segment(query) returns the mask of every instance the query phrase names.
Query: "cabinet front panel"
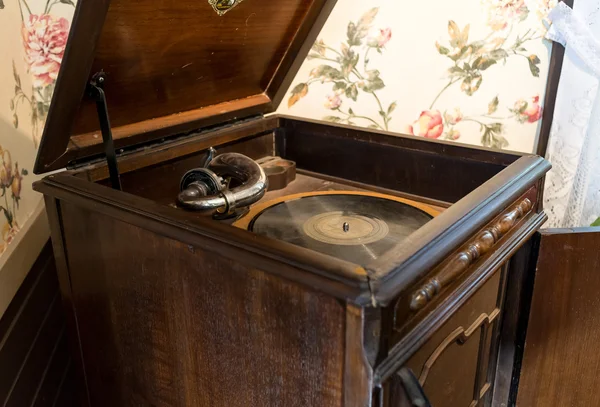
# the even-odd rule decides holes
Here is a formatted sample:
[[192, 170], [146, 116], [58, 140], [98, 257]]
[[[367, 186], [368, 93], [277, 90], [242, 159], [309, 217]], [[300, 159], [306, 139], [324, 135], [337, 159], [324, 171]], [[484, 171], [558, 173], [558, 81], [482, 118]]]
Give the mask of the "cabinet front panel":
[[267, 406], [303, 407], [307, 406], [340, 407], [343, 401], [343, 377], [346, 313], [344, 304], [330, 297], [250, 267], [233, 259], [216, 255], [205, 247], [194, 247], [129, 224], [61, 202], [65, 246], [88, 388], [92, 406], [226, 406], [230, 407]]
[[[494, 272], [488, 281], [446, 322], [434, 334], [403, 366], [412, 369], [433, 407], [470, 407], [486, 405], [484, 401], [492, 391], [498, 342], [498, 326], [501, 313], [506, 274], [506, 268], [502, 267]], [[393, 377], [383, 387], [385, 405], [389, 407], [397, 405], [393, 395], [398, 392], [391, 388], [394, 382]]]

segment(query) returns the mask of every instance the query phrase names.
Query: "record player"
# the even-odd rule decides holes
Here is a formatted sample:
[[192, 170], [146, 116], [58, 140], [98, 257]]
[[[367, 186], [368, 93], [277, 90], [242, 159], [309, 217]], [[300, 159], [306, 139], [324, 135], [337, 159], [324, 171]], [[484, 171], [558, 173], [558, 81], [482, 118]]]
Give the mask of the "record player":
[[541, 206], [542, 185], [550, 164], [538, 156], [500, 152], [272, 114], [334, 5], [332, 0], [237, 1], [79, 1], [35, 167], [36, 174], [68, 167], [34, 184], [44, 194], [64, 303], [68, 313], [73, 352], [82, 382], [82, 403], [89, 406], [397, 406], [424, 393], [434, 406], [473, 406], [508, 401], [520, 350], [519, 324], [527, 317], [528, 276], [535, 262], [532, 237], [546, 219]]

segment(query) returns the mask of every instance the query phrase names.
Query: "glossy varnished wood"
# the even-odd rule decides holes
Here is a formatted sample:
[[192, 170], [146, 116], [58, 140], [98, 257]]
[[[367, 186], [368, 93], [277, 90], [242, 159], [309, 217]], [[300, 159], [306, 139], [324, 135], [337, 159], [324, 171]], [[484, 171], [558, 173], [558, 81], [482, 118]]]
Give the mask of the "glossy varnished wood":
[[[551, 52], [550, 65], [548, 71], [548, 75], [543, 106], [544, 106], [541, 124], [540, 133], [538, 137], [535, 153], [541, 156], [545, 156], [546, 154], [552, 126], [557, 95], [564, 58], [565, 52], [565, 48], [559, 43], [553, 42], [551, 46]], [[570, 7], [573, 7], [574, 0], [561, 0]]]
[[598, 292], [600, 288], [600, 234], [597, 228], [590, 229], [548, 230], [541, 233], [539, 255], [526, 339], [523, 362], [518, 391], [517, 406], [529, 407], [562, 406], [598, 406], [597, 390], [600, 385], [600, 357], [598, 353], [598, 339], [600, 335], [600, 317], [597, 310], [600, 306]]
[[[180, 180], [185, 173], [191, 169], [201, 167], [206, 159], [206, 154], [192, 154], [173, 160], [167, 160], [158, 165], [148, 166], [135, 171], [131, 171], [121, 175], [121, 181], [123, 189], [128, 192], [164, 204], [175, 204], [175, 199], [179, 192], [179, 183], [173, 180]], [[225, 145], [218, 148], [217, 154], [235, 151], [254, 159], [258, 159], [271, 154], [273, 150], [273, 134], [245, 138], [232, 145]], [[109, 185], [108, 180], [102, 180], [102, 184]]]
[[[219, 389], [234, 387], [233, 395], [246, 392], [264, 405], [274, 405], [273, 392], [284, 398], [302, 399], [295, 388], [282, 387], [258, 358], [267, 358], [264, 341], [279, 354], [295, 355], [294, 342], [272, 341], [278, 331], [288, 332], [292, 327], [282, 322], [273, 328], [246, 307], [232, 306], [235, 314], [243, 308], [244, 318], [230, 321], [227, 333], [239, 342], [226, 351], [239, 359], [247, 357], [259, 376], [243, 389], [234, 381], [233, 363], [192, 347], [209, 343], [225, 335], [211, 318], [227, 313], [208, 300], [228, 305], [245, 293], [272, 299], [295, 295], [294, 290], [307, 294], [324, 315], [305, 314], [304, 319], [291, 319], [318, 345], [324, 336], [334, 338], [335, 350], [323, 344], [312, 350], [307, 363], [321, 364], [307, 369], [283, 359], [274, 362], [293, 366], [295, 371], [278, 370], [284, 381], [302, 382], [309, 399], [351, 407], [369, 405], [373, 390], [380, 401], [383, 387], [427, 343], [435, 343], [428, 380], [437, 381], [437, 366], [449, 366], [443, 340], [460, 326], [469, 346], [455, 348], [466, 358], [475, 358], [478, 373], [453, 386], [476, 401], [475, 388], [484, 403], [491, 397], [497, 341], [490, 328], [478, 343], [476, 332], [499, 322], [501, 315], [494, 309], [481, 311], [476, 319], [455, 326], [437, 342], [440, 327], [447, 326], [460, 311], [477, 312], [471, 300], [494, 279], [495, 272], [528, 240], [546, 218], [540, 207], [540, 189], [548, 164], [539, 157], [494, 152], [334, 125], [275, 116], [209, 129], [135, 151], [126, 151], [119, 160], [125, 191], [118, 191], [105, 186], [107, 171], [102, 162], [49, 176], [34, 187], [47, 195], [64, 296], [74, 315], [71, 331], [78, 340], [79, 365], [89, 393], [89, 403], [116, 403], [143, 395], [168, 404], [185, 405], [189, 400], [231, 405], [232, 401], [194, 387], [200, 374], [209, 385]], [[207, 147], [215, 147], [218, 152], [235, 151], [255, 157], [275, 155], [298, 162], [299, 178], [283, 190], [268, 193], [275, 194], [344, 188], [372, 190], [444, 206], [442, 213], [383, 257], [365, 267], [255, 234], [175, 208], [172, 204], [182, 173], [205, 162]], [[452, 275], [444, 289], [416, 313], [409, 308], [411, 295], [475, 241], [478, 252], [461, 271]], [[452, 173], [452, 187], [437, 183], [431, 168]], [[270, 321], [280, 321], [279, 306], [266, 302]], [[208, 362], [201, 372], [190, 358], [190, 349]], [[164, 389], [163, 373], [179, 381], [157, 396], [156, 388]], [[193, 287], [201, 302], [188, 301], [183, 287]], [[502, 229], [491, 247], [477, 238], [493, 234]], [[434, 400], [444, 396], [436, 386], [428, 386]], [[126, 370], [107, 380], [108, 373], [118, 369], [121, 362]], [[378, 153], [392, 150], [387, 161], [381, 162]], [[310, 331], [308, 321], [323, 325], [323, 329]], [[308, 370], [316, 368], [318, 380], [308, 379]], [[238, 277], [248, 290], [234, 287]], [[197, 331], [199, 325], [211, 327], [211, 332]], [[514, 211], [527, 198], [527, 208]], [[135, 370], [139, 383], [127, 375]], [[163, 310], [169, 310], [172, 320], [167, 321]], [[411, 153], [427, 159], [410, 160]], [[407, 159], [392, 159], [395, 153]], [[220, 382], [226, 369], [226, 384]], [[117, 355], [106, 361], [105, 354]], [[337, 154], [343, 144], [344, 155]], [[269, 340], [258, 339], [264, 333]]]
[[[495, 371], [495, 351], [498, 341], [498, 330], [499, 316], [503, 306], [504, 286], [506, 275], [505, 271], [497, 269], [486, 283], [444, 323], [437, 327], [433, 336], [420, 347], [402, 366], [412, 369], [433, 406], [466, 407], [477, 405], [490, 405], [484, 402], [491, 390]], [[396, 375], [399, 367], [382, 382], [381, 395], [384, 406], [392, 407], [397, 405]]]
[[[385, 330], [381, 337], [387, 345], [387, 351], [383, 360], [377, 365], [375, 373], [376, 383], [383, 382], [393, 374], [435, 333], [436, 329], [450, 319], [469, 299], [476, 292], [486, 283], [498, 268], [520, 250], [522, 246], [539, 228], [546, 219], [544, 213], [531, 215], [519, 225], [519, 229], [504, 238], [502, 244], [497, 247], [493, 253], [489, 253], [481, 259], [466, 273], [449, 287], [448, 291], [416, 313], [411, 313], [409, 307], [410, 291], [400, 294], [395, 303], [383, 308], [383, 326]], [[511, 307], [512, 303], [505, 306]]]
[[217, 256], [204, 248], [184, 244], [110, 218], [66, 204], [62, 208], [72, 284], [83, 347], [92, 406], [125, 405], [154, 405], [185, 406], [190, 405], [241, 406], [255, 405], [318, 406], [340, 406], [342, 395], [346, 311], [343, 304], [332, 298], [247, 266], [235, 260]]
[[50, 110], [35, 168], [38, 173], [60, 168], [76, 158], [87, 157], [101, 141], [95, 103], [84, 95], [85, 86], [95, 72], [106, 72], [105, 90], [117, 148], [261, 114], [274, 111], [334, 5], [335, 0], [290, 0], [275, 2], [244, 2], [223, 16], [219, 16], [206, 1], [136, 1], [107, 0], [78, 4], [68, 47], [53, 97], [61, 106]]
[[[513, 207], [509, 211], [505, 213], [495, 222], [478, 235], [472, 240], [468, 242], [464, 249], [455, 256], [437, 272], [435, 276], [413, 293], [410, 302], [410, 310], [416, 311], [424, 307], [428, 303], [443, 289], [458, 277], [480, 257], [488, 253], [501, 238], [517, 225], [517, 222], [531, 211], [533, 204], [529, 198], [524, 198]], [[531, 195], [536, 195], [533, 190]]]
[[[61, 379], [66, 374], [70, 361], [65, 324], [65, 316], [62, 308], [56, 275], [56, 268], [52, 254], [52, 248], [49, 241], [43, 249], [0, 321], [0, 404], [7, 407], [33, 406], [38, 407], [58, 405], [56, 401], [61, 391], [76, 393], [75, 386], [65, 385]], [[66, 407], [75, 406], [74, 402], [59, 404]]]

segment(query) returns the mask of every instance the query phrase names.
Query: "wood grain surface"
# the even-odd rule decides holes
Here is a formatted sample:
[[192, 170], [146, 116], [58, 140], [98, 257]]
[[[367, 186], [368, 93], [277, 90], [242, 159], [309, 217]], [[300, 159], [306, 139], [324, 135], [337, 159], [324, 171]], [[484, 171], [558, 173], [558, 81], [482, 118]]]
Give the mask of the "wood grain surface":
[[534, 288], [517, 400], [517, 407], [544, 407], [553, 406], [568, 407], [599, 406], [598, 391], [600, 384], [600, 357], [598, 350], [600, 339], [600, 295], [600, 232], [593, 229], [547, 230], [542, 232]]
[[183, 244], [128, 224], [63, 203], [64, 227], [73, 292], [92, 406], [143, 405], [166, 406], [340, 406], [342, 398], [346, 312], [343, 304], [329, 297], [198, 247]]

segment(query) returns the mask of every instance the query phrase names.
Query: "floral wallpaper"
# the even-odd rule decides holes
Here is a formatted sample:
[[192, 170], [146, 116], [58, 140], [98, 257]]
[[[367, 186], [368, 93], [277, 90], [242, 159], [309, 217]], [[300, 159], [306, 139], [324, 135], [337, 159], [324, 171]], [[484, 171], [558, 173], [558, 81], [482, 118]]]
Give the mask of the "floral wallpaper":
[[[0, 0], [0, 29], [3, 39], [0, 43], [0, 48], [4, 56], [0, 62], [0, 316], [7, 296], [16, 289], [48, 237], [47, 226], [43, 228], [32, 227], [43, 215], [43, 197], [32, 190], [31, 185], [38, 178], [30, 172], [33, 165], [58, 72], [64, 52], [75, 4], [70, 0]], [[22, 255], [17, 266], [9, 261], [15, 256], [18, 248], [30, 249], [31, 255]], [[46, 235], [39, 237], [40, 231], [45, 231]], [[28, 231], [35, 232], [36, 236], [28, 235]], [[6, 281], [11, 283], [8, 287]]]
[[550, 44], [542, 39], [545, 32], [545, 17], [557, 1], [549, 0], [465, 0], [401, 3], [390, 0], [379, 0], [366, 3], [359, 0], [339, 0], [334, 10], [288, 92], [287, 102], [280, 107], [278, 112], [435, 139], [443, 139], [494, 148], [533, 152], [539, 128], [548, 69]]

